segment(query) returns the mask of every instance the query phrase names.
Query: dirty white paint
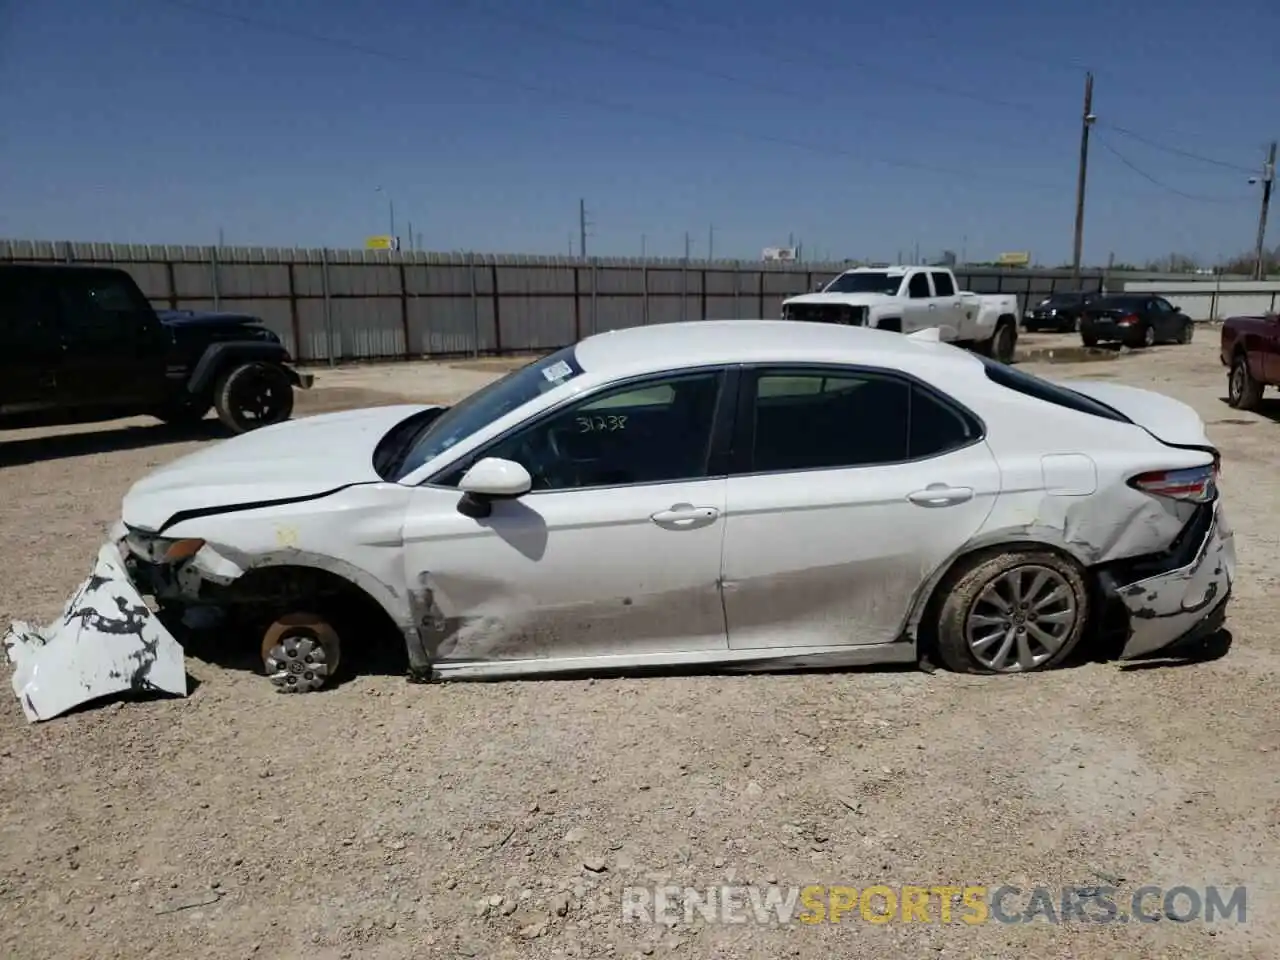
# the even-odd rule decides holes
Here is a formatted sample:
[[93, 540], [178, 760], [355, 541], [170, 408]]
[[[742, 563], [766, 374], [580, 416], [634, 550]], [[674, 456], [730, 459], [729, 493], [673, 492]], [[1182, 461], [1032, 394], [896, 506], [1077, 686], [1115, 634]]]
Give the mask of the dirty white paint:
[[84, 703], [114, 694], [163, 692], [183, 696], [188, 692], [182, 648], [151, 611], [128, 579], [115, 544], [103, 545], [93, 573], [75, 592], [59, 618], [41, 630], [23, 622], [15, 622], [3, 640], [10, 660], [14, 665], [13, 688], [29, 721], [48, 720]]
[[[1135, 422], [1079, 410], [1080, 396], [1057, 404], [1001, 381], [1000, 369], [936, 339], [830, 325], [758, 321], [710, 321], [613, 331], [573, 347], [580, 375], [531, 399], [503, 398], [501, 384], [454, 411], [494, 410], [496, 415], [397, 480], [384, 479], [371, 466], [378, 440], [418, 408], [388, 408], [322, 416], [246, 434], [177, 461], [136, 483], [124, 500], [123, 519], [134, 531], [206, 544], [168, 580], [177, 589], [159, 600], [188, 605], [256, 570], [277, 565], [317, 567], [345, 578], [378, 602], [405, 636], [414, 675], [501, 675], [683, 663], [732, 664], [896, 661], [911, 657], [924, 603], [954, 561], [977, 549], [1039, 543], [1066, 551], [1086, 567], [1158, 553], [1170, 546], [1196, 510], [1195, 503], [1150, 494], [1130, 482], [1142, 472], [1203, 468], [1211, 457], [1202, 421], [1190, 407], [1148, 391], [1093, 384], [1083, 388]], [[939, 454], [904, 462], [716, 476], [587, 488], [537, 489], [498, 498], [484, 517], [459, 512], [460, 489], [445, 484], [543, 414], [568, 416], [628, 378], [714, 366], [756, 364], [870, 367], [932, 385], [982, 420], [985, 432]], [[1199, 606], [1211, 590], [1227, 595], [1212, 541], [1199, 568], [1167, 574], [1156, 588], [1158, 612], [1135, 627], [1134, 642], [1145, 649], [1185, 623], [1196, 625], [1213, 611]], [[116, 643], [132, 643], [134, 593], [117, 592], [94, 604], [95, 616], [118, 603], [129, 629], [114, 626]], [[74, 637], [62, 645], [88, 651], [86, 669], [96, 678], [103, 652]], [[14, 649], [44, 654], [38, 633], [23, 627]], [[142, 618], [135, 634], [171, 640], [151, 618]], [[70, 677], [83, 667], [62, 661]]]

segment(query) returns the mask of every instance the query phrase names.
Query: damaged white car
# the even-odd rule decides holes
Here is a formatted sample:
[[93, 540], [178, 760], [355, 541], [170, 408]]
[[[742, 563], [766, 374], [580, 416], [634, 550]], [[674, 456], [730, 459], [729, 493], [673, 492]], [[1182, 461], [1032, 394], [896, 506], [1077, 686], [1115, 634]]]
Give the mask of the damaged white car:
[[233, 438], [171, 463], [134, 485], [88, 590], [46, 631], [17, 623], [8, 637], [18, 694], [32, 720], [66, 710], [76, 698], [128, 689], [185, 690], [173, 624], [250, 628], [267, 674], [282, 691], [315, 691], [387, 629], [402, 644], [414, 679], [490, 677], [680, 665], [743, 669], [913, 661], [925, 654], [959, 672], [1020, 673], [1059, 665], [1079, 644], [1118, 630], [1118, 655], [1131, 658], [1207, 635], [1221, 624], [1234, 575], [1234, 546], [1216, 488], [1219, 458], [1194, 410], [1161, 394], [1109, 384], [1059, 386], [942, 343], [864, 328], [771, 321], [709, 321], [636, 328], [597, 335], [520, 369], [451, 407], [395, 406], [316, 416]]

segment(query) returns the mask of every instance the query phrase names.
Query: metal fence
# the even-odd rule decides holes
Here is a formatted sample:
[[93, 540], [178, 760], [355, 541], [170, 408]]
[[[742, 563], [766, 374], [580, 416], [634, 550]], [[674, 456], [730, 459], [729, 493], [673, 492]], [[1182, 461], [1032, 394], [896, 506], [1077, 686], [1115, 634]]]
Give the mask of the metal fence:
[[[310, 363], [382, 358], [515, 353], [556, 348], [597, 332], [640, 325], [697, 319], [778, 317], [784, 298], [811, 291], [847, 268], [845, 264], [802, 264], [670, 259], [594, 258], [346, 250], [210, 247], [19, 241], [0, 241], [0, 261], [83, 263], [127, 269], [157, 309], [233, 310], [258, 315], [279, 334], [297, 360]], [[981, 293], [1009, 293], [1018, 296], [1020, 312], [1033, 299], [1076, 286], [1069, 270], [961, 268], [955, 271], [962, 288]], [[1096, 291], [1105, 285], [1102, 271], [1084, 271], [1081, 287]]]

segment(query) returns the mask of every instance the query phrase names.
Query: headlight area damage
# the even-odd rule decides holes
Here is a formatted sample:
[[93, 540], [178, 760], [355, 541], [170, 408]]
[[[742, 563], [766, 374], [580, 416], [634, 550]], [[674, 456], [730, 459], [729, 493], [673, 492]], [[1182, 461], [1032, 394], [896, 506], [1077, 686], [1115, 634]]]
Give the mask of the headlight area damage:
[[53, 718], [81, 704], [120, 693], [167, 693], [185, 697], [188, 692], [183, 649], [146, 604], [128, 576], [119, 547], [114, 540], [101, 547], [93, 573], [77, 588], [59, 619], [39, 630], [24, 622], [14, 622], [3, 640], [8, 657], [15, 668], [12, 683], [27, 718], [33, 722]]

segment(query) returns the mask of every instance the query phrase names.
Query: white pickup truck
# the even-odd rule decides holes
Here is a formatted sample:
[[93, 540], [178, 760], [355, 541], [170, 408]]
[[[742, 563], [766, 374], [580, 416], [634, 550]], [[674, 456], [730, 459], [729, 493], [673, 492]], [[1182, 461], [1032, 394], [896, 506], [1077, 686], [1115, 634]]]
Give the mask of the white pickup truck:
[[782, 303], [782, 319], [869, 326], [909, 334], [937, 327], [939, 340], [970, 348], [1005, 363], [1012, 359], [1016, 345], [1018, 305], [1014, 294], [983, 295], [959, 290], [953, 273], [947, 268], [918, 266], [891, 266], [887, 267], [860, 267], [844, 272], [817, 292], [791, 297]]

